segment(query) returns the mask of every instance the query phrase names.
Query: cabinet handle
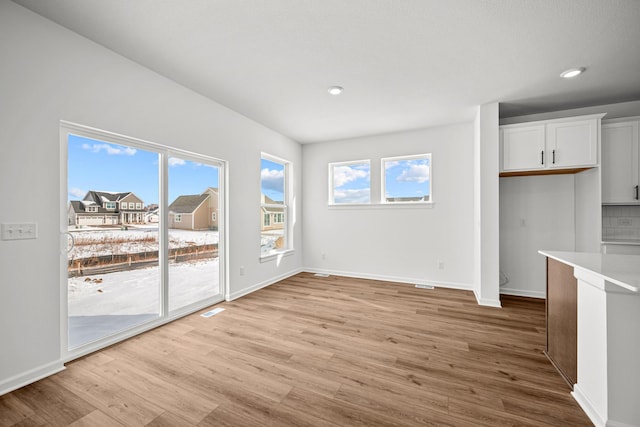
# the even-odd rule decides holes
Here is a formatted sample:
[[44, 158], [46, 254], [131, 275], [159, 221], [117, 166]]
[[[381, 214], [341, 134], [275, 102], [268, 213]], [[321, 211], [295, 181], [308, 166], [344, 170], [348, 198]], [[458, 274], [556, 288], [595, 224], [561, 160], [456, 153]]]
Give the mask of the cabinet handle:
[[556, 149], [552, 150], [552, 163], [555, 164], [555, 150]]
[[544, 165], [544, 150], [542, 150], [541, 153], [541, 165]]
[[639, 185], [637, 185], [634, 187], [635, 193], [635, 200], [639, 200]]

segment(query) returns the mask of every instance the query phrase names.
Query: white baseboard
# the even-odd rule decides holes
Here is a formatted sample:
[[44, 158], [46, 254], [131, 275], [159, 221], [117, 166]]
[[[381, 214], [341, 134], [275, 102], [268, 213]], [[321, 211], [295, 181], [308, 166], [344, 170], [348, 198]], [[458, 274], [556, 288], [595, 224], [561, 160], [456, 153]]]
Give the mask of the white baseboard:
[[474, 288], [473, 292], [478, 304], [482, 306], [486, 306], [491, 307], [500, 308], [502, 307], [501, 302], [498, 298], [497, 300], [493, 299], [481, 298], [478, 294], [476, 290]]
[[310, 268], [304, 268], [303, 271], [311, 273], [316, 273], [347, 277], [365, 279], [402, 283], [426, 285], [437, 287], [466, 290], [471, 290], [473, 285], [451, 282], [446, 282], [426, 280], [407, 277], [379, 275], [373, 274], [341, 271]]
[[546, 298], [546, 293], [543, 291], [538, 291], [526, 290], [510, 288], [500, 287], [500, 294], [510, 295], [515, 296], [519, 296], [535, 298], [544, 299]]
[[57, 361], [30, 370], [15, 376], [9, 378], [0, 382], [0, 396], [32, 383], [59, 372], [66, 369], [61, 361]]
[[285, 273], [249, 287], [226, 295], [225, 298], [226, 301], [232, 301], [246, 295], [285, 279], [305, 271], [304, 269], [300, 268], [289, 272]]
[[573, 392], [570, 393], [580, 406], [596, 427], [602, 427], [611, 426], [601, 416], [589, 399], [582, 391], [578, 384], [575, 384]]

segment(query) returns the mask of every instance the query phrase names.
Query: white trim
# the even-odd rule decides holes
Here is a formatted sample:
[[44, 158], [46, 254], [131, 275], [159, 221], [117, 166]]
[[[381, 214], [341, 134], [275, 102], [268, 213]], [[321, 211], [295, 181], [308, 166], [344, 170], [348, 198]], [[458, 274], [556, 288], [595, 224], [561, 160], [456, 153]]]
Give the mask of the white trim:
[[464, 290], [472, 290], [472, 285], [468, 284], [453, 282], [446, 282], [413, 278], [407, 277], [382, 275], [363, 273], [341, 271], [322, 269], [308, 268], [304, 268], [303, 271], [311, 273], [316, 273], [362, 279], [366, 279], [391, 282], [404, 283], [414, 285], [427, 285], [435, 287]]
[[595, 406], [591, 402], [587, 396], [583, 393], [579, 385], [575, 383], [573, 392], [570, 393], [596, 427], [612, 426], [613, 424], [606, 422], [604, 418], [599, 414]]
[[232, 301], [249, 294], [266, 287], [293, 276], [299, 274], [305, 270], [301, 268], [299, 268], [280, 275], [254, 285], [236, 292], [232, 293], [228, 292], [224, 299], [227, 301]]
[[546, 292], [542, 291], [524, 290], [520, 289], [508, 288], [500, 288], [500, 294], [516, 296], [528, 297], [533, 298], [546, 299]]
[[32, 369], [4, 380], [0, 384], [0, 396], [37, 381], [62, 371], [65, 369], [62, 361], [58, 360]]
[[472, 289], [475, 297], [478, 304], [478, 305], [485, 306], [489, 307], [502, 308], [500, 299], [495, 300], [493, 299], [484, 299], [480, 297], [476, 289]]
[[293, 255], [295, 251], [294, 252], [294, 248], [289, 248], [291, 249], [280, 250], [282, 251], [270, 252], [268, 253], [260, 256], [259, 260], [261, 263], [280, 258], [287, 256]]
[[328, 210], [356, 210], [379, 209], [431, 209], [435, 207], [435, 203], [431, 202], [391, 202], [393, 203], [357, 204], [338, 204], [328, 205]]

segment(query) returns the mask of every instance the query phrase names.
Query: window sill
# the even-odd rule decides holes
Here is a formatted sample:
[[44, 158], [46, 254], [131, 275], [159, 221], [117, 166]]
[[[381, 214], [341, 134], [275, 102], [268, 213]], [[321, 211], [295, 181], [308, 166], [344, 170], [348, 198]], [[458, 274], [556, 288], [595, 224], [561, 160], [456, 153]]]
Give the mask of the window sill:
[[389, 203], [367, 204], [355, 204], [333, 205], [328, 205], [329, 210], [346, 210], [389, 209], [434, 209], [435, 203], [431, 202], [411, 203], [404, 203]]
[[271, 252], [260, 256], [259, 261], [262, 263], [270, 261], [276, 259], [280, 259], [283, 257], [293, 255], [294, 251], [294, 249], [285, 249], [287, 250], [277, 251]]

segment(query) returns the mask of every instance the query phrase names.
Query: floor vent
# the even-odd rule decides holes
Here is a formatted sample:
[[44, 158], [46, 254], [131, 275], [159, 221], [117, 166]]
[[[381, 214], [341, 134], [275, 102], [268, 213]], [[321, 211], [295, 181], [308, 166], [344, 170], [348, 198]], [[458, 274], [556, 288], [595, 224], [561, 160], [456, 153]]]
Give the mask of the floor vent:
[[319, 277], [324, 277], [322, 278], [330, 277], [330, 275], [325, 273], [317, 273], [315, 274], [314, 275], [314, 276]]
[[200, 315], [203, 317], [208, 318], [213, 316], [225, 310], [224, 308], [216, 308], [214, 309], [209, 311], [202, 314]]
[[434, 287], [433, 285], [423, 284], [416, 284], [415, 287], [421, 289], [434, 289]]

